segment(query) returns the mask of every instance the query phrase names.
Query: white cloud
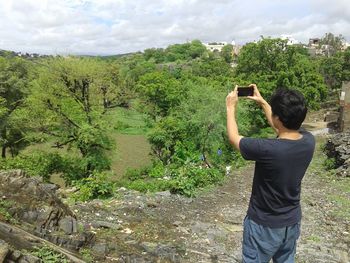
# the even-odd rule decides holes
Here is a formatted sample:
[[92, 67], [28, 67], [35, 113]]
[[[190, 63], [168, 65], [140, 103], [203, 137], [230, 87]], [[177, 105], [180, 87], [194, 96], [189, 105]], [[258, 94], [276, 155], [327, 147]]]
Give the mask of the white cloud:
[[203, 41], [230, 41], [234, 39], [238, 44], [258, 39], [260, 35], [277, 37], [283, 34], [291, 35], [300, 41], [307, 42], [309, 37], [320, 37], [327, 32], [341, 33], [350, 41], [350, 7], [347, 0], [335, 0], [331, 2], [324, 0], [313, 0], [309, 1], [297, 0], [248, 0], [244, 1], [232, 0], [154, 0], [150, 1], [140, 0], [129, 1], [124, 0], [0, 0], [0, 49], [5, 49], [18, 51], [46, 53], [112, 54], [136, 51], [151, 47], [163, 47], [173, 43], [179, 43], [194, 39], [199, 39]]

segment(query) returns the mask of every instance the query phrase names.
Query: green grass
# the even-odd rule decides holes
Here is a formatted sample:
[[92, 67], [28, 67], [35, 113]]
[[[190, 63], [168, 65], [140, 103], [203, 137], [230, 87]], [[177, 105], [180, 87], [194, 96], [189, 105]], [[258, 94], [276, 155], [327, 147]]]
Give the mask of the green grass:
[[319, 236], [315, 235], [310, 235], [312, 236], [307, 237], [307, 240], [312, 242], [317, 243], [321, 241], [321, 238]]
[[106, 116], [114, 131], [120, 134], [137, 135], [142, 135], [146, 134], [149, 129], [146, 124], [145, 119], [145, 115], [142, 114], [134, 110], [130, 110], [122, 108], [117, 108], [109, 112], [108, 112]]
[[112, 152], [110, 152], [110, 156], [112, 161], [111, 169], [114, 173], [116, 177], [112, 179], [118, 179], [129, 169], [137, 169], [146, 166], [151, 163], [151, 158], [150, 154], [151, 150], [151, 147], [147, 140], [145, 135], [133, 135], [119, 134], [115, 134], [112, 136], [116, 142], [116, 149]]
[[334, 189], [331, 194], [326, 198], [334, 204], [331, 213], [334, 217], [342, 219], [346, 219], [350, 218], [350, 178], [346, 178], [340, 177], [336, 175], [334, 170], [328, 170], [327, 165], [327, 161], [329, 160], [323, 151], [323, 147], [325, 142], [326, 142], [326, 138], [317, 138], [317, 146], [314, 157], [309, 169], [309, 172], [316, 174], [320, 179], [326, 181], [330, 186], [330, 188]]

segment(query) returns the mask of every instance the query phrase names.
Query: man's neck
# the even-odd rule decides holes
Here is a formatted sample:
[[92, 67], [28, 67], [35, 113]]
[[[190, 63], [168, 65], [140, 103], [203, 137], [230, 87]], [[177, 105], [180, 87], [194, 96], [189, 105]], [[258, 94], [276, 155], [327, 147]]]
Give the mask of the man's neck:
[[279, 128], [278, 138], [280, 139], [284, 139], [297, 140], [302, 138], [302, 136], [298, 130], [292, 130], [284, 128], [280, 129]]

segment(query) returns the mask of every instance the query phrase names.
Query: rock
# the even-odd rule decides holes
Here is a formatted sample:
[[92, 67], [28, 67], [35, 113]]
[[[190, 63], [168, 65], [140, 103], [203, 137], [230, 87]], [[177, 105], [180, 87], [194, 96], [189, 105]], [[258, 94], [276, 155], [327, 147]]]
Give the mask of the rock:
[[92, 248], [93, 253], [100, 257], [103, 256], [104, 256], [109, 253], [108, 245], [105, 243], [99, 243], [95, 244]]
[[147, 202], [147, 207], [149, 207], [154, 208], [158, 206], [158, 205], [159, 204], [154, 201], [150, 200], [148, 201]]
[[54, 192], [59, 189], [59, 186], [55, 184], [49, 183], [44, 183], [46, 184], [42, 184], [43, 189], [46, 189], [44, 190]]
[[77, 232], [77, 223], [76, 219], [70, 216], [67, 216], [59, 221], [59, 228], [67, 234], [69, 234], [69, 235]]
[[350, 169], [349, 165], [350, 161], [350, 132], [343, 132], [345, 133], [341, 133], [337, 134], [330, 138], [326, 144], [325, 150], [328, 157], [330, 158], [334, 158], [335, 160], [335, 167], [338, 175], [345, 177], [346, 177], [350, 176]]
[[111, 229], [118, 230], [122, 229], [122, 226], [119, 224], [103, 221], [93, 221], [92, 223], [91, 221], [91, 226], [95, 228], [107, 228]]
[[33, 223], [37, 221], [39, 213], [36, 211], [26, 211], [25, 213], [24, 211], [22, 218], [26, 221], [30, 223]]
[[176, 221], [172, 223], [174, 224], [173, 225], [177, 227], [181, 225], [183, 223], [180, 221]]
[[4, 262], [5, 259], [9, 252], [9, 246], [5, 241], [1, 240], [0, 241], [0, 262]]
[[168, 190], [166, 191], [156, 192], [156, 194], [154, 195], [161, 197], [170, 197], [171, 195], [170, 191]]
[[143, 249], [147, 252], [149, 253], [153, 253], [156, 249], [158, 244], [157, 243], [147, 242], [143, 242], [140, 244]]
[[16, 250], [14, 250], [11, 254], [9, 258], [14, 261], [17, 261], [21, 256], [22, 255], [20, 251]]
[[39, 258], [32, 255], [28, 255], [30, 254], [26, 255], [23, 255], [18, 261], [18, 263], [40, 263], [42, 262]]

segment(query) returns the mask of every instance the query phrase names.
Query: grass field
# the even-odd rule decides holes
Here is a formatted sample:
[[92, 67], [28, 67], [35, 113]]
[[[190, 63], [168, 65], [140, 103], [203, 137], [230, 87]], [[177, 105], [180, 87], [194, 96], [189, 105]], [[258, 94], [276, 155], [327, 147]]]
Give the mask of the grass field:
[[[118, 180], [129, 169], [140, 168], [149, 164], [151, 161], [150, 151], [151, 153], [151, 147], [147, 140], [146, 136], [148, 129], [144, 120], [144, 116], [134, 110], [130, 110], [119, 108], [109, 112], [107, 116], [107, 119], [111, 126], [112, 133], [108, 135], [115, 141], [115, 149], [109, 152], [109, 156], [111, 159], [111, 170], [114, 172], [115, 176], [112, 180]], [[28, 153], [34, 150], [40, 150], [50, 152], [57, 152], [66, 153], [73, 156], [79, 155], [79, 151], [72, 149], [69, 152], [67, 148], [59, 149], [52, 147], [54, 141], [48, 141], [48, 142], [32, 145], [23, 150], [23, 153]], [[52, 175], [52, 181], [61, 185], [63, 184], [63, 180], [56, 175]]]

